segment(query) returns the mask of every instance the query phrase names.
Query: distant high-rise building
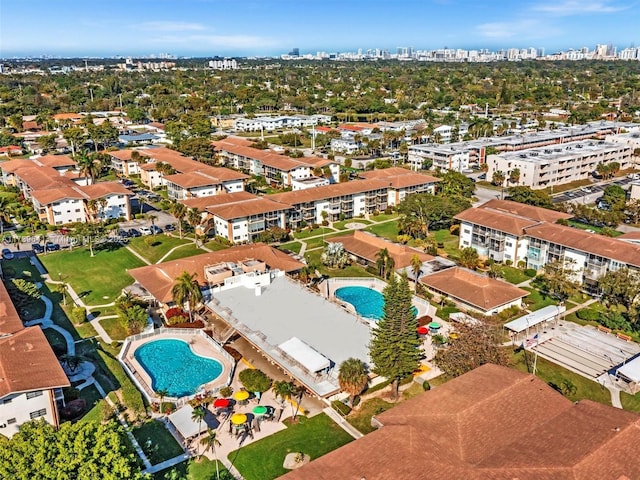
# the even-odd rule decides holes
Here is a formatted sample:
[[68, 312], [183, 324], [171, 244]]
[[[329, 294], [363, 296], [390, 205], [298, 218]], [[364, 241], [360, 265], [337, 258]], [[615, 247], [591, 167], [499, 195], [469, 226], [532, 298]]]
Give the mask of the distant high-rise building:
[[300, 53], [299, 48], [293, 48], [291, 52], [289, 52], [289, 55], [292, 56], [296, 56], [296, 57], [300, 56]]

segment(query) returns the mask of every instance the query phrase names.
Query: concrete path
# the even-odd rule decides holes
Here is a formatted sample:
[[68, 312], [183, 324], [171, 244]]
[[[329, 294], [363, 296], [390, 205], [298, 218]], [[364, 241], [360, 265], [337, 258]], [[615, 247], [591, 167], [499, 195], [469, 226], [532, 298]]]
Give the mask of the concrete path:
[[611, 402], [614, 407], [621, 409], [623, 408], [621, 401], [620, 394], [620, 390], [614, 387], [607, 387], [611, 395]]
[[348, 422], [337, 412], [331, 407], [327, 407], [322, 411], [344, 430], [348, 433], [355, 439], [361, 438], [364, 435], [354, 427]]
[[[165, 259], [169, 256], [176, 250], [182, 248], [186, 246], [192, 246], [191, 242], [186, 244], [176, 246], [171, 249], [161, 258], [156, 262], [154, 263], [159, 264], [165, 261]], [[204, 247], [200, 246], [196, 245], [197, 248], [202, 248]], [[206, 251], [211, 252], [211, 250], [209, 249], [205, 249]], [[194, 243], [192, 244], [195, 244], [195, 240]]]
[[153, 474], [171, 467], [191, 458], [193, 456], [189, 453], [185, 453], [145, 469], [142, 473], [145, 474]]
[[40, 325], [42, 329], [53, 329], [63, 336], [67, 345], [67, 355], [75, 355], [75, 342], [72, 335], [65, 329], [55, 324], [51, 318], [53, 309], [53, 305], [50, 299], [44, 295], [41, 295], [40, 299], [45, 303], [45, 313], [43, 317], [25, 323], [26, 326]]
[[[144, 465], [145, 469], [152, 468], [151, 464], [136, 439], [131, 432], [129, 426], [124, 418], [118, 410], [117, 416], [118, 420], [124, 428], [127, 435], [138, 455], [142, 461]], [[116, 406], [107, 395], [102, 387], [99, 382], [94, 382], [94, 384], [99, 393], [112, 408], [116, 409]]]
[[145, 263], [146, 265], [150, 265], [152, 263], [139, 254], [133, 249], [130, 246], [126, 245], [125, 248], [129, 251], [135, 256]]
[[98, 335], [105, 343], [110, 344], [114, 341], [113, 340], [103, 327], [100, 322], [102, 319], [113, 318], [117, 318], [117, 316], [113, 315], [112, 316], [108, 316], [96, 318], [90, 318], [89, 321], [90, 323], [96, 331]]

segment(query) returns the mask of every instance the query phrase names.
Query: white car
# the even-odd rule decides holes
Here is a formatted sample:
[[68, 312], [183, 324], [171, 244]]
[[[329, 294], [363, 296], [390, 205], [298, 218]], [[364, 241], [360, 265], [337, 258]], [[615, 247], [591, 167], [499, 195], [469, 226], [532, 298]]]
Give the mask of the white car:
[[587, 187], [583, 187], [581, 190], [586, 193], [592, 193], [592, 192], [591, 188]]
[[145, 236], [147, 235], [151, 235], [152, 233], [151, 228], [147, 226], [143, 226], [139, 228], [140, 233]]

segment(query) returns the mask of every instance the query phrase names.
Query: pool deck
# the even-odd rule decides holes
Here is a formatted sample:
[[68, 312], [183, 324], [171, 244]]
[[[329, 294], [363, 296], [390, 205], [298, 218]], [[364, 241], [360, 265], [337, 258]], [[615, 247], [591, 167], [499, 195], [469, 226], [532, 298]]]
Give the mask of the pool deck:
[[[235, 364], [224, 350], [215, 348], [212, 344], [213, 340], [205, 338], [197, 329], [162, 329], [142, 338], [130, 337], [128, 344], [124, 346], [119, 359], [124, 363], [137, 384], [139, 385], [150, 402], [159, 402], [160, 398], [156, 394], [151, 387], [152, 383], [151, 377], [134, 356], [135, 351], [141, 346], [150, 342], [163, 339], [169, 339], [182, 340], [187, 342], [194, 354], [220, 362], [223, 368], [222, 373], [213, 381], [204, 384], [204, 389], [210, 393], [229, 384]], [[171, 397], [165, 397], [164, 401], [174, 401], [179, 400]], [[183, 399], [188, 397], [180, 397]]]

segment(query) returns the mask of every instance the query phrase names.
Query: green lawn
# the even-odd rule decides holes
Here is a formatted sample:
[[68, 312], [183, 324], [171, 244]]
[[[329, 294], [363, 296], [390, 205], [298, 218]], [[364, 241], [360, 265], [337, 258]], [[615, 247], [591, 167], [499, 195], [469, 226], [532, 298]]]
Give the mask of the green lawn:
[[348, 422], [362, 433], [364, 434], [369, 433], [375, 430], [375, 428], [371, 426], [371, 418], [375, 415], [379, 414], [389, 409], [395, 405], [380, 398], [372, 398], [363, 402], [361, 406], [356, 410], [353, 411], [347, 418]]
[[449, 255], [458, 256], [460, 251], [458, 247], [459, 247], [459, 237], [453, 234], [447, 229], [441, 229], [430, 232], [435, 238], [436, 242], [444, 244], [444, 251]]
[[287, 472], [282, 465], [286, 455], [292, 452], [302, 452], [310, 456], [313, 460], [350, 442], [354, 439], [324, 414], [320, 414], [311, 418], [299, 417], [299, 422], [290, 426], [286, 429], [240, 449], [232, 452], [228, 455], [229, 459], [246, 480], [268, 480], [276, 478]]
[[163, 262], [189, 257], [200, 254], [207, 252], [200, 248], [195, 246], [195, 244], [191, 244], [179, 248], [174, 251], [162, 260]]
[[288, 250], [297, 253], [299, 253], [302, 247], [302, 243], [295, 241], [291, 242], [289, 242], [278, 246], [278, 249], [283, 250]]
[[103, 419], [103, 414], [106, 402], [100, 395], [96, 387], [92, 385], [80, 390], [80, 397], [86, 400], [86, 412], [80, 419], [81, 422], [101, 422]]
[[294, 232], [292, 236], [296, 239], [303, 239], [319, 235], [321, 236], [324, 232], [325, 235], [332, 233], [336, 233], [334, 229], [326, 227], [320, 227], [312, 230], [308, 229], [305, 229], [300, 232]]
[[204, 244], [205, 247], [213, 251], [217, 251], [222, 250], [229, 248], [229, 247], [230, 246], [213, 239]]
[[400, 217], [396, 214], [380, 214], [376, 216], [372, 216], [369, 218], [373, 221], [379, 222], [394, 219]]
[[318, 237], [312, 238], [306, 241], [307, 245], [307, 249], [312, 249], [320, 247], [324, 247], [326, 245], [325, 240], [333, 237], [340, 236], [344, 235], [344, 233], [335, 233], [334, 233]]
[[[580, 229], [585, 230], [591, 230], [597, 233], [601, 233], [604, 227], [599, 227], [588, 224], [583, 223], [570, 220], [568, 222], [570, 226]], [[622, 235], [624, 233], [617, 230], [613, 230], [611, 234], [615, 237]]]
[[386, 223], [374, 225], [368, 227], [364, 229], [366, 231], [387, 239], [393, 242], [397, 241], [398, 233], [399, 235], [397, 222], [386, 222]]
[[181, 239], [177, 237], [170, 237], [163, 234], [154, 236], [144, 236], [131, 239], [127, 246], [151, 263], [156, 263], [172, 249], [175, 247], [192, 243], [192, 241], [188, 239]]
[[132, 429], [132, 433], [149, 459], [152, 465], [154, 465], [175, 457], [184, 453], [182, 448], [172, 435], [160, 421], [152, 419]]
[[129, 335], [125, 328], [122, 325], [119, 318], [106, 318], [99, 321], [100, 325], [104, 328], [107, 333], [113, 340], [120, 341], [125, 339]]
[[70, 284], [77, 294], [82, 296], [84, 302], [89, 305], [99, 305], [113, 302], [120, 293], [124, 287], [133, 283], [132, 277], [126, 273], [126, 269], [136, 268], [145, 264], [128, 250], [122, 247], [112, 250], [107, 249], [95, 251], [95, 257], [90, 257], [89, 249], [84, 247], [69, 251], [63, 251], [39, 256], [41, 260], [53, 279], [57, 280], [59, 272], [62, 279]]
[[331, 225], [335, 228], [339, 230], [344, 230], [346, 229], [346, 225], [352, 223], [359, 223], [363, 224], [368, 225], [372, 222], [363, 218], [352, 218], [346, 220], [335, 222]]
[[523, 299], [525, 304], [527, 305], [530, 310], [534, 311], [550, 305], [556, 305], [559, 303], [552, 298], [543, 294], [539, 291], [535, 289], [528, 287], [524, 287], [523, 289], [532, 292]]
[[[609, 391], [597, 383], [546, 360], [538, 356], [537, 363], [536, 375], [541, 379], [552, 386], [562, 387], [563, 383], [568, 382], [575, 387], [574, 391], [567, 393], [567, 398], [574, 402], [583, 399], [587, 399], [611, 406], [611, 399]], [[522, 351], [511, 353], [511, 361], [514, 368], [522, 372], [531, 373], [534, 356], [531, 352], [526, 352]]]
[[342, 269], [331, 269], [323, 265], [322, 264], [320, 258], [322, 253], [321, 249], [316, 250], [305, 253], [305, 257], [308, 265], [316, 265], [321, 274], [331, 277], [370, 277], [375, 276], [368, 272], [362, 267], [356, 264], [349, 265]]
[[97, 333], [95, 329], [91, 323], [87, 322], [83, 324], [76, 327], [75, 328], [75, 329], [80, 336], [80, 337], [84, 338], [88, 338], [93, 337], [97, 335]]
[[621, 392], [620, 396], [623, 409], [631, 411], [640, 413], [640, 393], [633, 395], [623, 392]]
[[[156, 473], [153, 476], [154, 480], [164, 480], [171, 478], [186, 480], [216, 480], [216, 462], [204, 457], [200, 459], [192, 459], [181, 462], [174, 466]], [[222, 463], [218, 462], [218, 470], [220, 474], [220, 478], [224, 478], [222, 475], [227, 471]]]
[[523, 270], [517, 268], [504, 265], [502, 265], [499, 267], [504, 279], [508, 282], [514, 284], [518, 284], [526, 281], [532, 279], [525, 275]]

